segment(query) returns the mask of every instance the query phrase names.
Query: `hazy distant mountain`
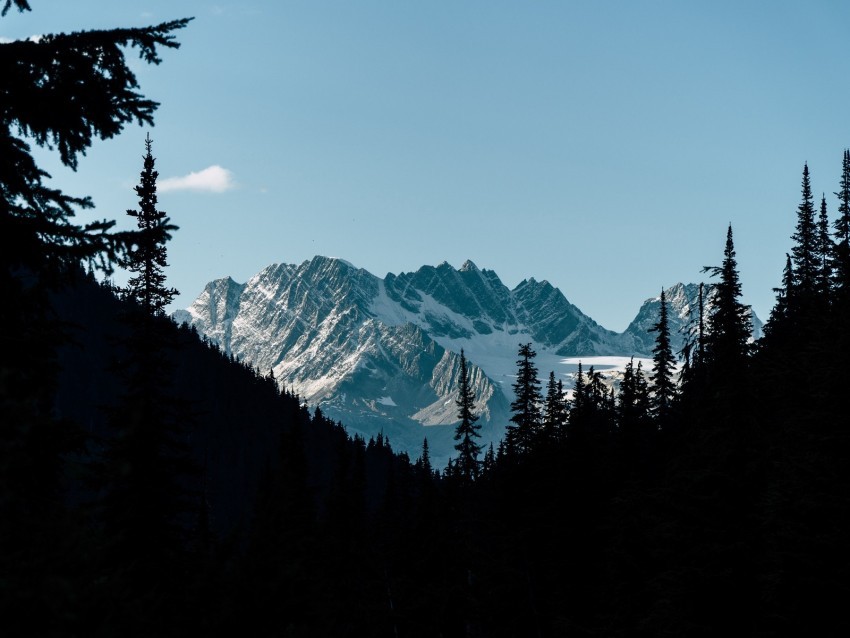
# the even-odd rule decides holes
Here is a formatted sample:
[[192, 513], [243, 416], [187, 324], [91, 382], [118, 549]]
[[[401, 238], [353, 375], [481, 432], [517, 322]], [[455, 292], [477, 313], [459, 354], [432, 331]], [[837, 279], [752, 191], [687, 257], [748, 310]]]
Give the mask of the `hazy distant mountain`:
[[[482, 419], [483, 442], [499, 441], [508, 420], [517, 347], [519, 343], [533, 342], [542, 379], [555, 369], [569, 388], [572, 384], [564, 359], [606, 355], [649, 356], [655, 337], [646, 331], [657, 319], [657, 298], [646, 301], [624, 334], [604, 329], [568, 301], [560, 291], [547, 282], [528, 278], [510, 291], [493, 271], [480, 269], [468, 260], [458, 270], [446, 263], [423, 267], [413, 273], [389, 274], [382, 279], [341, 259], [316, 257], [299, 265], [271, 265], [241, 285], [228, 278], [211, 281], [188, 309], [174, 313], [176, 321], [190, 323], [230, 353], [265, 370], [272, 369], [279, 382], [351, 429], [368, 437], [383, 430], [396, 449], [406, 449], [415, 459], [427, 435], [437, 464], [451, 455], [459, 355], [462, 347], [471, 365], [472, 381]], [[667, 291], [675, 348], [681, 345], [680, 331], [696, 308], [696, 286], [678, 284]]]

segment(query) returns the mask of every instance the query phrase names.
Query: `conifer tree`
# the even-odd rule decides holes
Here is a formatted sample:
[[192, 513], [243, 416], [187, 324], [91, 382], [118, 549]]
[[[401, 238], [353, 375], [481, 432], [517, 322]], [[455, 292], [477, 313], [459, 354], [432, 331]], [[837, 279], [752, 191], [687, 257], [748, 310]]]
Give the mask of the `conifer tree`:
[[580, 363], [573, 393], [573, 403], [569, 413], [569, 437], [580, 439], [585, 439], [589, 436], [596, 438], [605, 436], [612, 432], [616, 424], [616, 408], [612, 393], [605, 384], [600, 373], [591, 366], [586, 374], [583, 374]]
[[660, 422], [666, 422], [670, 415], [676, 394], [676, 387], [674, 378], [675, 360], [670, 341], [667, 304], [664, 291], [662, 287], [660, 299], [659, 319], [649, 330], [656, 333], [656, 342], [653, 351], [654, 370], [650, 378], [653, 401], [653, 416]]
[[817, 226], [817, 250], [818, 270], [816, 284], [816, 292], [818, 300], [818, 307], [823, 311], [829, 304], [831, 295], [833, 275], [833, 261], [834, 248], [830, 234], [826, 197], [822, 196]]
[[482, 473], [486, 476], [495, 468], [496, 464], [496, 456], [494, 448], [493, 443], [491, 442], [484, 456], [482, 464]]
[[642, 368], [642, 362], [639, 362], [635, 372], [635, 404], [638, 417], [643, 420], [650, 414], [651, 406], [651, 402], [648, 382]]
[[705, 320], [704, 297], [704, 285], [701, 281], [699, 285], [698, 302], [698, 330], [697, 353], [697, 361], [701, 363], [704, 358], [705, 336]]
[[742, 294], [734, 246], [731, 223], [728, 228], [722, 265], [718, 267], [708, 267], [703, 269], [720, 280], [714, 287], [713, 305], [708, 320], [705, 355], [712, 373], [729, 375], [730, 380], [737, 376], [745, 365], [749, 349], [748, 343], [751, 333], [749, 313], [740, 300]]
[[836, 242], [834, 260], [835, 273], [834, 271], [836, 290], [845, 299], [850, 299], [850, 149], [845, 149], [843, 156], [841, 177], [839, 184], [839, 189], [835, 194], [838, 199], [838, 217], [834, 223]]
[[569, 417], [569, 403], [564, 387], [562, 379], [558, 379], [556, 392], [559, 399], [559, 403], [558, 408], [560, 412], [559, 419], [559, 428], [556, 433], [557, 439], [562, 442], [566, 440]]
[[586, 400], [585, 393], [585, 381], [581, 361], [579, 361], [575, 380], [574, 384], [572, 404], [570, 412], [571, 422], [574, 416], [579, 416], [584, 412]]
[[418, 463], [423, 473], [430, 478], [433, 473], [433, 467], [431, 463], [429, 445], [427, 437], [423, 439], [422, 450]]
[[817, 283], [819, 267], [818, 258], [818, 237], [812, 191], [808, 166], [804, 164], [802, 183], [802, 200], [797, 210], [797, 221], [794, 234], [791, 236], [795, 243], [792, 249], [795, 279], [795, 297], [801, 307], [809, 307], [817, 287]]
[[791, 314], [792, 298], [794, 291], [794, 280], [793, 267], [790, 255], [786, 253], [786, 263], [783, 271], [781, 287], [773, 289], [776, 294], [776, 301], [768, 321], [765, 326], [765, 332], [766, 342], [774, 343], [778, 340], [784, 340], [788, 335], [793, 334], [793, 327]]
[[[185, 550], [186, 514], [190, 508], [185, 493], [185, 480], [192, 469], [181, 429], [189, 424], [188, 410], [171, 393], [172, 360], [172, 331], [163, 310], [176, 292], [165, 286], [164, 266], [166, 253], [164, 242], [173, 228], [163, 213], [156, 210], [156, 174], [150, 140], [147, 136], [141, 183], [135, 189], [140, 201], [140, 211], [127, 211], [138, 220], [139, 232], [135, 245], [128, 253], [127, 267], [138, 275], [130, 279], [124, 294], [136, 304], [122, 318], [129, 330], [119, 368], [126, 389], [111, 413], [112, 434], [105, 452], [104, 528], [109, 536], [111, 561], [131, 576], [135, 586], [150, 585], [164, 565], [181, 557]], [[140, 570], [130, 571], [129, 565], [138, 565]]]
[[461, 353], [459, 377], [459, 396], [456, 402], [460, 421], [456, 428], [454, 439], [456, 441], [455, 448], [458, 452], [458, 457], [455, 467], [456, 474], [466, 483], [470, 483], [477, 478], [479, 471], [479, 456], [482, 446], [475, 441], [480, 435], [479, 431], [481, 427], [477, 422], [479, 418], [475, 411], [475, 397], [470, 384], [469, 375], [465, 354], [462, 348]]
[[556, 381], [554, 371], [550, 371], [544, 407], [542, 435], [546, 441], [553, 441], [557, 439], [562, 435], [566, 422], [567, 416], [562, 383], [560, 380]]
[[624, 370], [623, 378], [621, 382], [616, 409], [617, 422], [620, 432], [628, 437], [634, 438], [647, 420], [649, 413], [649, 393], [647, 383], [642, 371], [642, 364], [634, 365], [634, 358], [631, 358]]
[[507, 437], [513, 451], [521, 455], [528, 453], [537, 440], [542, 418], [540, 406], [542, 402], [541, 389], [534, 360], [536, 353], [532, 348], [530, 342], [519, 346], [517, 365], [517, 378], [513, 386], [516, 398], [511, 404], [511, 408], [514, 413], [510, 420], [512, 424], [508, 428]]
[[157, 209], [157, 181], [158, 173], [155, 169], [155, 159], [152, 155], [152, 141], [148, 135], [145, 140], [144, 168], [141, 173], [140, 182], [135, 188], [139, 201], [139, 210], [128, 210], [127, 214], [136, 218], [139, 230], [137, 242], [128, 253], [126, 265], [129, 271], [137, 274], [129, 279], [126, 290], [126, 296], [141, 306], [147, 314], [157, 316], [163, 314], [165, 308], [178, 293], [176, 289], [166, 287], [164, 269], [167, 265], [167, 252], [165, 243], [171, 236], [171, 231], [178, 229], [170, 223], [166, 213]]

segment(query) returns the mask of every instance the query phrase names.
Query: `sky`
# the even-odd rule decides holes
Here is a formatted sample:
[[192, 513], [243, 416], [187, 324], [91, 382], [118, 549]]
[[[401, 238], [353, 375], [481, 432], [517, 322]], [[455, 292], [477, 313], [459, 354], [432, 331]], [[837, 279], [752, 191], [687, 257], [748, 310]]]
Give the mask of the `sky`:
[[674, 283], [703, 281], [702, 267], [721, 263], [727, 225], [732, 224], [745, 301], [765, 320], [772, 307], [793, 232], [803, 164], [809, 165], [817, 201], [824, 192], [833, 219], [843, 150], [850, 146], [850, 57], [847, 45], [850, 3], [842, 0], [783, 1], [508, 1], [504, 0], [354, 1], [31, 0], [32, 12], [0, 17], [0, 42], [47, 33], [147, 25], [182, 17], [196, 18], [178, 37], [181, 49], [164, 51], [162, 65], [149, 67], [128, 53], [144, 95], [161, 103], [153, 128], [130, 125], [117, 138], [96, 142], [74, 172], [62, 166], [55, 152], [39, 151], [37, 157], [56, 185], [72, 195], [91, 195], [97, 208], [79, 219], [109, 218], [128, 228], [148, 131], [159, 171], [160, 206], [180, 228], [169, 243], [169, 283], [181, 291], [170, 309], [187, 307], [210, 280], [228, 275], [242, 283], [270, 263], [299, 263], [316, 255], [338, 256], [381, 277], [447, 261], [458, 268], [467, 259], [496, 272], [510, 288], [526, 278], [551, 281], [574, 304], [606, 328], [623, 331], [643, 301]]

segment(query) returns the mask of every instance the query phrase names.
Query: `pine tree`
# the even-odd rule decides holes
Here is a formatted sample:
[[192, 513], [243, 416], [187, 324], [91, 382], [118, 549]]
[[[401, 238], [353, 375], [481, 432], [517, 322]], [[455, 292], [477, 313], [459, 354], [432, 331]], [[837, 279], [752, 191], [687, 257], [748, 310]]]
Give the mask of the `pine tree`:
[[664, 423], [669, 419], [676, 393], [676, 387], [674, 378], [675, 360], [670, 341], [667, 304], [664, 291], [662, 287], [660, 299], [660, 306], [658, 322], [649, 330], [656, 333], [656, 342], [653, 351], [654, 370], [650, 378], [653, 401], [653, 415], [660, 423]]
[[529, 343], [519, 345], [517, 365], [518, 367], [517, 378], [513, 386], [516, 398], [511, 405], [513, 413], [507, 434], [509, 443], [513, 451], [521, 455], [528, 453], [536, 442], [539, 432], [542, 419], [540, 406], [542, 402], [541, 387], [537, 374], [537, 369], [533, 361], [536, 354]]
[[491, 472], [492, 472], [496, 465], [496, 456], [494, 448], [493, 443], [491, 442], [484, 456], [482, 464], [482, 474], [486, 476]]
[[651, 400], [648, 382], [642, 368], [642, 362], [639, 362], [635, 372], [635, 407], [638, 417], [643, 420], [650, 414], [651, 406]]
[[715, 381], [721, 376], [726, 375], [730, 382], [741, 373], [746, 364], [749, 348], [748, 343], [751, 333], [748, 309], [740, 302], [741, 289], [734, 246], [731, 223], [728, 228], [722, 265], [718, 267], [707, 267], [703, 270], [720, 279], [714, 287], [713, 306], [708, 318], [705, 353], [707, 363]]
[[579, 361], [574, 385], [572, 403], [570, 414], [571, 421], [576, 417], [580, 417], [584, 412], [586, 407], [585, 405], [586, 401], [585, 382], [581, 361]]
[[144, 167], [141, 173], [140, 184], [134, 188], [139, 198], [139, 210], [128, 210], [127, 214], [136, 218], [139, 230], [137, 242], [128, 253], [126, 264], [128, 270], [137, 274], [129, 279], [126, 290], [126, 296], [141, 306], [147, 314], [158, 316], [164, 314], [164, 309], [179, 292], [175, 289], [166, 287], [164, 269], [167, 265], [167, 253], [165, 242], [171, 238], [171, 231], [178, 229], [169, 223], [166, 213], [157, 209], [157, 188], [156, 181], [159, 173], [155, 170], [155, 159], [152, 155], [152, 141], [148, 135], [145, 141], [146, 154], [144, 158]]
[[545, 400], [542, 426], [542, 434], [545, 440], [550, 441], [554, 441], [561, 437], [563, 433], [567, 419], [566, 406], [563, 391], [563, 386], [560, 380], [556, 381], [554, 371], [550, 371]]
[[794, 290], [794, 278], [793, 267], [790, 255], [786, 254], [786, 263], [783, 271], [781, 287], [773, 289], [776, 294], [776, 302], [764, 329], [765, 333], [765, 343], [785, 342], [789, 335], [793, 335], [793, 326], [791, 313], [792, 301]]
[[795, 279], [795, 299], [799, 302], [800, 308], [809, 307], [816, 291], [819, 267], [818, 258], [818, 236], [815, 218], [815, 213], [808, 166], [804, 164], [802, 183], [802, 200], [797, 210], [797, 221], [794, 234], [791, 236], [795, 243], [792, 249]]
[[110, 539], [110, 558], [114, 565], [132, 578], [133, 586], [143, 587], [152, 585], [158, 571], [184, 554], [187, 527], [186, 519], [191, 508], [185, 492], [186, 480], [192, 469], [185, 440], [181, 433], [190, 420], [187, 409], [171, 392], [173, 336], [170, 322], [164, 315], [164, 308], [176, 292], [165, 286], [164, 266], [166, 253], [164, 242], [172, 228], [164, 214], [156, 210], [156, 173], [148, 136], [141, 184], [134, 189], [140, 200], [140, 211], [127, 211], [138, 220], [139, 237], [128, 255], [127, 268], [138, 274], [129, 281], [124, 295], [135, 303], [122, 318], [130, 333], [126, 338], [118, 372], [123, 379], [126, 390], [111, 412], [112, 435], [105, 451], [104, 499], [103, 504], [104, 528]]
[[454, 439], [458, 443], [454, 446], [458, 453], [458, 458], [455, 465], [455, 471], [464, 483], [470, 483], [477, 478], [479, 471], [479, 462], [478, 457], [483, 447], [474, 440], [481, 437], [479, 431], [481, 427], [477, 422], [479, 417], [474, 411], [475, 405], [475, 397], [470, 384], [469, 375], [466, 358], [462, 348], [461, 352], [459, 378], [459, 396], [456, 402], [460, 421], [456, 428]]
[[557, 439], [561, 442], [565, 441], [567, 435], [569, 416], [569, 404], [562, 380], [558, 379], [556, 392], [559, 399], [558, 411], [560, 412], [559, 417], [559, 428], [556, 433]]
[[835, 270], [834, 274], [836, 291], [846, 299], [850, 299], [850, 149], [845, 149], [843, 156], [841, 177], [838, 190], [835, 194], [838, 199], [838, 217], [834, 224], [836, 241], [834, 260]]
[[626, 366], [620, 388], [616, 409], [617, 424], [621, 433], [633, 440], [642, 429], [649, 416], [650, 400], [648, 386], [642, 371], [642, 365], [640, 361], [635, 368], [633, 357]]
[[430, 458], [430, 453], [428, 440], [427, 437], [423, 439], [422, 450], [418, 463], [423, 473], [430, 478], [433, 473], [433, 469]]
[[822, 196], [817, 228], [817, 264], [818, 268], [816, 284], [816, 292], [818, 300], [817, 306], [823, 311], [829, 304], [832, 290], [833, 272], [833, 261], [834, 248], [830, 233], [826, 198]]
[[705, 338], [705, 320], [704, 297], [704, 285], [701, 281], [699, 285], [698, 302], [698, 311], [699, 315], [698, 326], [697, 357], [696, 361], [700, 363], [704, 360]]

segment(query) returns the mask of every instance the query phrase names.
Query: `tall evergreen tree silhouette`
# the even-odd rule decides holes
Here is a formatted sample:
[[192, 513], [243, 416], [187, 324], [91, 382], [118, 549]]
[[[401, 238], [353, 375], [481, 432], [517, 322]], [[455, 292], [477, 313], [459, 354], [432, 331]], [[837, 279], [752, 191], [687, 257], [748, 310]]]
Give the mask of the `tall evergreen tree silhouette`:
[[831, 237], [826, 198], [824, 194], [821, 201], [817, 225], [817, 250], [818, 270], [815, 290], [818, 302], [818, 308], [824, 313], [829, 305], [832, 290], [834, 247]]
[[475, 412], [475, 397], [470, 382], [468, 367], [464, 351], [461, 349], [460, 367], [458, 379], [459, 388], [456, 403], [458, 410], [457, 416], [460, 420], [456, 428], [454, 438], [456, 442], [455, 447], [458, 453], [455, 469], [459, 478], [466, 483], [470, 483], [478, 477], [479, 471], [479, 461], [478, 457], [483, 447], [475, 441], [480, 435], [479, 417]]
[[554, 371], [550, 371], [545, 399], [542, 426], [542, 435], [545, 441], [551, 442], [559, 439], [563, 437], [565, 432], [567, 419], [567, 406], [564, 394], [562, 380], [556, 380]]
[[721, 266], [704, 268], [714, 277], [718, 277], [718, 281], [714, 286], [713, 304], [708, 317], [705, 354], [706, 360], [713, 383], [719, 383], [724, 376], [732, 385], [739, 379], [745, 368], [749, 351], [748, 341], [751, 334], [751, 328], [748, 309], [740, 302], [742, 291], [734, 246], [732, 227], [730, 223], [727, 232], [723, 260]]
[[619, 430], [626, 436], [634, 437], [636, 432], [642, 430], [650, 415], [651, 403], [648, 384], [642, 369], [641, 361], [635, 367], [633, 357], [625, 367], [623, 378], [620, 384], [620, 389], [617, 399], [617, 418]]
[[817, 288], [819, 266], [818, 253], [818, 236], [813, 197], [812, 193], [808, 165], [804, 164], [801, 190], [802, 194], [802, 200], [797, 209], [797, 220], [792, 239], [794, 243], [791, 252], [794, 265], [795, 304], [792, 308], [792, 312], [799, 308], [810, 307]]
[[850, 149], [845, 149], [843, 156], [839, 189], [835, 194], [838, 200], [838, 217], [834, 223], [836, 243], [835, 247], [834, 264], [835, 271], [834, 275], [837, 294], [844, 300], [845, 308], [850, 304]]
[[532, 348], [530, 342], [519, 346], [517, 365], [517, 378], [513, 385], [515, 399], [510, 406], [513, 413], [507, 433], [508, 441], [511, 450], [521, 455], [528, 453], [531, 449], [538, 436], [542, 418], [541, 409], [541, 386], [534, 360], [536, 353]]
[[163, 270], [167, 265], [167, 251], [165, 243], [177, 227], [169, 223], [166, 213], [157, 209], [157, 184], [158, 173], [155, 169], [155, 159], [152, 154], [152, 141], [148, 135], [145, 140], [146, 153], [143, 160], [144, 166], [140, 176], [140, 183], [135, 188], [139, 201], [139, 210], [127, 210], [128, 215], [136, 219], [139, 230], [137, 242], [129, 251], [126, 260], [126, 266], [129, 271], [137, 274], [129, 279], [126, 289], [127, 298], [139, 304], [147, 315], [158, 316], [163, 314], [165, 308], [178, 293], [176, 289], [164, 286], [166, 278]]
[[770, 316], [764, 328], [765, 336], [764, 344], [787, 346], [789, 337], [793, 339], [793, 324], [791, 312], [794, 289], [794, 277], [791, 256], [786, 253], [786, 262], [783, 270], [781, 287], [775, 288], [776, 300]]
[[660, 298], [660, 306], [658, 320], [649, 331], [657, 333], [653, 355], [654, 368], [650, 379], [652, 395], [653, 414], [660, 424], [666, 423], [671, 413], [676, 394], [676, 386], [674, 375], [676, 361], [671, 347], [667, 304], [665, 293], [662, 287]]
[[122, 344], [124, 353], [118, 371], [126, 390], [110, 413], [112, 432], [105, 453], [104, 527], [108, 536], [110, 560], [144, 593], [168, 567], [178, 566], [184, 552], [189, 498], [185, 495], [185, 480], [191, 468], [181, 429], [187, 425], [188, 411], [172, 393], [173, 350], [171, 321], [164, 316], [164, 308], [177, 291], [166, 287], [162, 269], [166, 262], [165, 242], [173, 228], [165, 215], [156, 209], [156, 173], [151, 152], [151, 139], [146, 137], [146, 152], [140, 183], [135, 189], [140, 201], [140, 211], [128, 210], [128, 215], [136, 217], [139, 227], [139, 238], [128, 254], [128, 269], [138, 274], [128, 282], [125, 295], [133, 303], [124, 316], [127, 335]]

